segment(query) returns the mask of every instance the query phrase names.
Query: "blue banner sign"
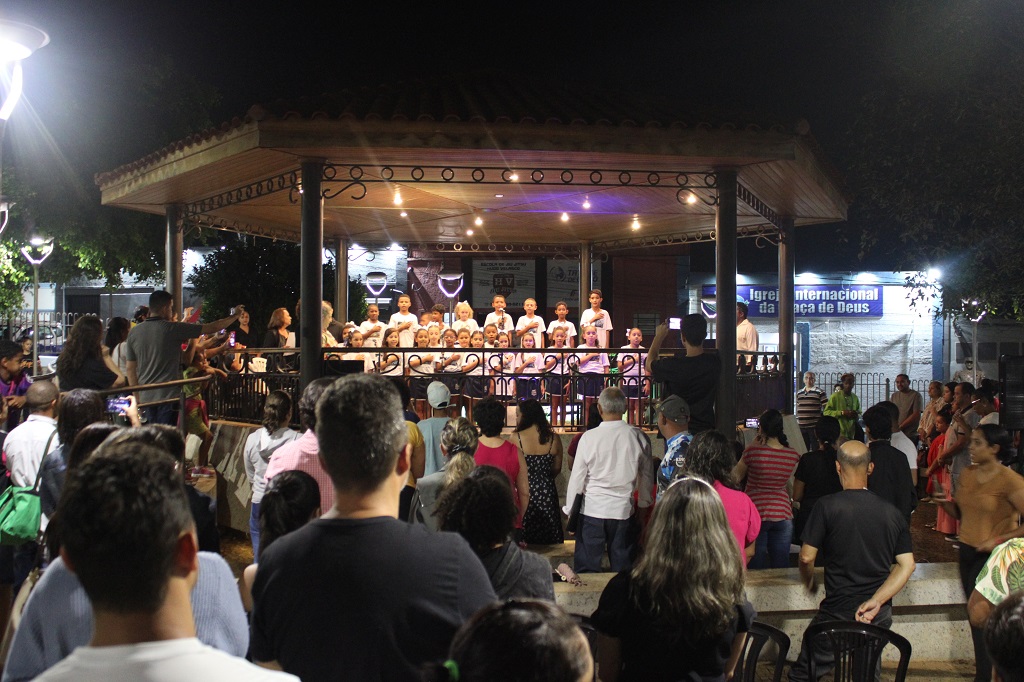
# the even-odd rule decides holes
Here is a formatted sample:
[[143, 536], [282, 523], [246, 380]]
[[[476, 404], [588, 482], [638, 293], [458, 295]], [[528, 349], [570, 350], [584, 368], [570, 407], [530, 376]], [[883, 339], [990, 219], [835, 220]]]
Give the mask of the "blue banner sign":
[[[867, 318], [883, 316], [883, 285], [795, 285], [794, 309], [796, 318]], [[748, 304], [748, 317], [778, 318], [778, 286], [737, 285], [737, 300]], [[715, 285], [702, 286], [702, 298], [705, 305], [712, 303], [716, 292]]]

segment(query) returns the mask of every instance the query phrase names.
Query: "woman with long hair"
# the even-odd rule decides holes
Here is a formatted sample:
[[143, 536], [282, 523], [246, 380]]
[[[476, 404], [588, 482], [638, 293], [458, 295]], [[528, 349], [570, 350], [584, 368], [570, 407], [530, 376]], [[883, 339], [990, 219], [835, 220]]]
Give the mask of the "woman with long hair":
[[[267, 331], [262, 344], [264, 348], [295, 348], [294, 335], [287, 330], [292, 322], [292, 318], [287, 308], [280, 307], [273, 311], [267, 326]], [[267, 371], [285, 371], [293, 369], [290, 359], [283, 354], [269, 354]]]
[[476, 467], [474, 456], [478, 443], [477, 429], [466, 418], [458, 417], [448, 421], [442, 429], [440, 435], [440, 448], [445, 461], [443, 468], [419, 479], [416, 485], [416, 491], [411, 508], [412, 517], [410, 521], [422, 523], [432, 530], [437, 530], [438, 522], [435, 516], [435, 507], [442, 492], [464, 478]]
[[760, 531], [761, 519], [756, 507], [750, 497], [738, 489], [732, 476], [732, 469], [735, 463], [733, 441], [719, 431], [709, 430], [697, 434], [690, 443], [686, 452], [686, 475], [696, 476], [710, 483], [722, 500], [730, 527], [745, 563], [749, 561], [754, 552], [754, 543]]
[[756, 542], [755, 553], [749, 564], [750, 569], [784, 568], [789, 566], [789, 556], [793, 527], [793, 518], [791, 498], [787, 486], [790, 477], [798, 466], [800, 455], [790, 447], [784, 431], [783, 415], [777, 410], [770, 409], [761, 414], [757, 435], [753, 443], [744, 450], [742, 457], [733, 470], [735, 480], [747, 480], [745, 491], [755, 503], [762, 520], [762, 526]]
[[803, 454], [794, 474], [793, 500], [801, 504], [794, 519], [793, 537], [798, 545], [805, 524], [814, 506], [820, 498], [841, 491], [842, 487], [836, 467], [837, 457], [836, 443], [840, 434], [840, 424], [834, 417], [822, 416], [814, 430], [818, 446], [816, 450]]
[[561, 544], [564, 540], [559, 501], [555, 481], [562, 468], [562, 441], [553, 431], [539, 401], [531, 399], [518, 403], [518, 422], [515, 431], [515, 438], [526, 462], [531, 496], [531, 502], [523, 519], [523, 540], [529, 544]]
[[710, 484], [699, 478], [683, 477], [670, 486], [654, 508], [643, 553], [633, 569], [611, 578], [591, 619], [599, 634], [598, 659], [602, 681], [674, 682], [683, 679], [722, 680], [730, 678], [738, 660], [746, 634], [753, 619], [753, 609], [744, 597], [744, 567], [720, 498]]
[[268, 483], [260, 508], [259, 521], [262, 544], [258, 552], [254, 554], [253, 563], [244, 569], [240, 586], [243, 605], [247, 612], [251, 612], [253, 605], [251, 591], [256, 574], [260, 555], [277, 539], [303, 526], [320, 515], [320, 492], [318, 482], [307, 473], [297, 470], [288, 470], [277, 475]]
[[[973, 590], [977, 579], [993, 549], [1008, 540], [1024, 536], [1024, 526], [1020, 526], [1020, 518], [1024, 511], [1024, 478], [1002, 464], [1001, 459], [1012, 446], [1012, 439], [1004, 427], [992, 424], [982, 424], [972, 430], [970, 437], [969, 450], [971, 464], [962, 471], [953, 499], [945, 498], [946, 490], [936, 485], [934, 501], [947, 513], [960, 521], [959, 544], [959, 559], [960, 575], [965, 596], [969, 596]], [[984, 643], [983, 630], [971, 627], [976, 657], [976, 680], [988, 680], [992, 669]]]
[[109, 350], [103, 346], [104, 327], [102, 321], [95, 315], [87, 315], [78, 319], [74, 324], [69, 334], [63, 351], [58, 358], [56, 364], [57, 377], [62, 392], [78, 388], [101, 390], [125, 386], [128, 380], [111, 358]]
[[502, 471], [494, 467], [483, 466], [476, 468], [454, 486], [445, 489], [438, 502], [436, 515], [441, 530], [455, 532], [463, 536], [480, 559], [499, 599], [522, 598], [541, 598], [554, 601], [554, 594], [551, 567], [546, 559], [535, 553], [524, 551], [511, 539], [518, 513], [512, 498], [510, 484]]
[[288, 427], [292, 417], [292, 398], [286, 391], [276, 390], [267, 395], [264, 405], [261, 428], [251, 433], [247, 438], [244, 449], [244, 467], [252, 492], [252, 501], [249, 527], [254, 556], [258, 556], [260, 544], [260, 505], [266, 489], [265, 475], [269, 461], [274, 452], [283, 445], [296, 439], [300, 434]]
[[128, 319], [121, 317], [112, 317], [107, 324], [106, 333], [103, 344], [109, 353], [112, 360], [118, 367], [121, 373], [127, 376], [127, 358], [125, 352], [126, 346], [124, 345], [131, 328], [131, 324]]

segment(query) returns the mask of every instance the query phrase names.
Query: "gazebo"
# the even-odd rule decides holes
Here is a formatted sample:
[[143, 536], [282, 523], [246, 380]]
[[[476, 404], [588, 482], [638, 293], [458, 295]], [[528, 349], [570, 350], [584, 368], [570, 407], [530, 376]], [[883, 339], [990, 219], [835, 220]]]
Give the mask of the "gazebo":
[[[585, 308], [593, 253], [714, 240], [716, 248], [718, 310], [730, 310], [736, 299], [737, 238], [761, 236], [779, 244], [780, 358], [791, 367], [793, 354], [794, 228], [846, 219], [847, 203], [840, 179], [803, 122], [788, 127], [732, 118], [685, 115], [653, 99], [632, 102], [607, 96], [580, 94], [515, 78], [491, 75], [466, 79], [448, 78], [347, 91], [335, 96], [252, 107], [244, 117], [170, 145], [143, 158], [96, 177], [104, 204], [166, 216], [167, 289], [180, 297], [183, 233], [198, 226], [300, 242], [302, 263], [300, 340], [303, 357], [320, 355], [319, 302], [322, 298], [321, 269], [325, 239], [344, 254], [349, 245], [402, 244], [405, 248], [482, 255], [559, 253], [579, 257], [581, 310]], [[719, 386], [719, 426], [731, 430], [735, 417], [736, 380], [726, 371]], [[736, 329], [730, 314], [716, 319], [717, 351], [725, 358], [735, 357]], [[337, 302], [347, 302], [346, 258], [339, 258]], [[303, 385], [319, 375], [320, 362], [301, 362]]]

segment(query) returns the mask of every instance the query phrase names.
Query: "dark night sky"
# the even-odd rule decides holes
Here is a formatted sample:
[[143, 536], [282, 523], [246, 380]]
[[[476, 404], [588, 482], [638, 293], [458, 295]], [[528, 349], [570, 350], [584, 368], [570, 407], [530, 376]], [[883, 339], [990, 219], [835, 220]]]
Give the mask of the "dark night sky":
[[[748, 1], [633, 3], [366, 3], [373, 8], [352, 9], [355, 4], [298, 1], [272, 4], [208, 0], [149, 0], [143, 3], [114, 0], [6, 0], [3, 15], [28, 21], [50, 32], [52, 43], [27, 61], [26, 99], [10, 122], [15, 154], [64, 152], [105, 128], [94, 121], [118, 111], [137, 94], [118, 87], [117, 69], [143, 52], [171, 56], [178, 68], [217, 88], [224, 98], [218, 121], [241, 115], [254, 103], [437, 74], [496, 69], [546, 78], [588, 89], [646, 92], [677, 99], [683, 111], [706, 106], [756, 113], [791, 122], [804, 117], [833, 162], [842, 170], [847, 131], [861, 96], [877, 85], [899, 47], [886, 30], [899, 3], [889, 0], [760, 2]], [[831, 267], [855, 268], [856, 238], [846, 249], [820, 248], [818, 241], [831, 243], [842, 226], [799, 230], [798, 270]], [[741, 251], [741, 270], [770, 268], [774, 252], [767, 258]], [[991, 12], [1014, 11], [1017, 0], [993, 0]], [[955, 11], [956, 2], [935, 2], [935, 13]], [[130, 139], [132, 122], [117, 134]], [[45, 143], [44, 128], [55, 142]]]

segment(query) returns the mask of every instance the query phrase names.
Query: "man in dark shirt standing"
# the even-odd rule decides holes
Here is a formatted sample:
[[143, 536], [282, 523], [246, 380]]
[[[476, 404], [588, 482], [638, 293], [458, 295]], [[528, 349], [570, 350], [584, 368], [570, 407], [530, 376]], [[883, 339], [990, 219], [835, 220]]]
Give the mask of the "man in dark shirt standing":
[[[237, 320], [235, 315], [201, 325], [176, 321], [173, 297], [169, 292], [158, 290], [151, 294], [149, 300], [149, 314], [145, 321], [135, 326], [131, 331], [126, 342], [126, 368], [129, 385], [160, 383], [182, 379], [182, 344], [203, 334], [213, 334]], [[175, 425], [178, 420], [178, 404], [170, 403], [146, 408], [148, 422]], [[176, 387], [138, 391], [139, 403], [147, 403], [178, 398], [182, 388]]]
[[658, 326], [645, 362], [646, 370], [653, 380], [666, 383], [666, 393], [681, 396], [690, 408], [689, 430], [694, 434], [715, 428], [715, 414], [714, 409], [721, 364], [720, 358], [714, 354], [705, 353], [702, 345], [707, 335], [707, 322], [701, 314], [690, 314], [682, 319], [680, 333], [686, 355], [657, 359], [661, 346], [669, 331], [668, 323], [664, 322]]
[[[825, 597], [810, 624], [834, 620], [849, 620], [890, 628], [892, 623], [891, 600], [905, 585], [915, 568], [909, 527], [901, 514], [892, 505], [884, 503], [867, 487], [872, 468], [871, 453], [863, 443], [848, 440], [838, 451], [837, 468], [844, 491], [823, 497], [815, 506], [803, 531], [799, 563], [801, 578], [811, 595], [818, 591], [814, 566], [819, 550], [824, 554]], [[802, 682], [809, 679], [809, 660], [813, 656], [818, 677], [826, 674], [834, 665], [831, 647], [810, 641], [805, 635], [798, 659], [789, 673], [790, 682]]]
[[880, 404], [867, 409], [863, 416], [873, 470], [868, 479], [868, 489], [893, 505], [902, 513], [909, 527], [911, 513], [917, 504], [916, 491], [907, 458], [904, 453], [892, 446], [889, 441], [893, 424], [890, 412]]
[[407, 524], [397, 520], [400, 493], [409, 475], [411, 451], [398, 392], [385, 376], [360, 374], [341, 378], [325, 391], [317, 404], [315, 428], [323, 464], [335, 487], [334, 506], [320, 518], [278, 540], [262, 553], [253, 589], [254, 607], [250, 645], [251, 659], [268, 667], [279, 667], [306, 680], [419, 680], [422, 663], [444, 658], [455, 631], [476, 611], [497, 599], [485, 571], [466, 541], [457, 534], [427, 531], [423, 525]]

